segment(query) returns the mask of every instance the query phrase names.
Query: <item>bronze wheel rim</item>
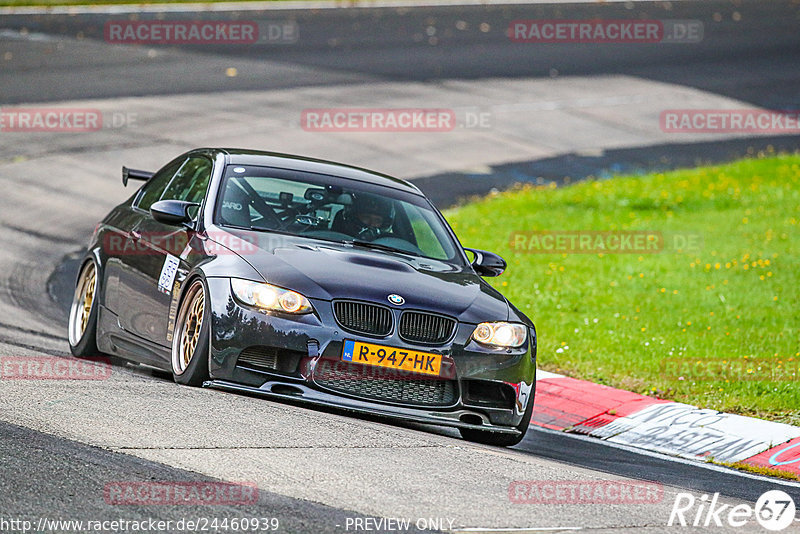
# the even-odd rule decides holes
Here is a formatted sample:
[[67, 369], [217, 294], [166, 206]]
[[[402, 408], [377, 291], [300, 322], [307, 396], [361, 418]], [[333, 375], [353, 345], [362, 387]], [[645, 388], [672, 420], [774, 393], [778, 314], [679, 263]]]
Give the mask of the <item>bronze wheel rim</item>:
[[182, 304], [173, 341], [173, 355], [172, 359], [173, 371], [179, 375], [185, 372], [195, 355], [197, 347], [200, 341], [205, 309], [205, 296], [202, 282], [197, 281], [192, 284]]
[[79, 277], [70, 311], [69, 332], [69, 340], [72, 346], [77, 345], [81, 340], [88, 327], [92, 309], [95, 299], [97, 280], [97, 273], [94, 262], [89, 262], [83, 269]]

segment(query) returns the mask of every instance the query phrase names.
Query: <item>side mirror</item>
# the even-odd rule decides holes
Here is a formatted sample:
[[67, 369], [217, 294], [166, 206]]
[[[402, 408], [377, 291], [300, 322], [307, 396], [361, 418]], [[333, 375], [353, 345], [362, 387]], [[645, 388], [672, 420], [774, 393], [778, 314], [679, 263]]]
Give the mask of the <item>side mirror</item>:
[[192, 216], [188, 213], [189, 208], [199, 206], [199, 204], [185, 201], [175, 200], [164, 200], [153, 203], [150, 209], [150, 212], [153, 218], [157, 221], [164, 224], [176, 226], [184, 225], [192, 222]]
[[497, 254], [477, 249], [466, 248], [464, 249], [471, 252], [476, 256], [472, 262], [472, 266], [479, 275], [489, 277], [493, 277], [501, 275], [507, 267], [505, 260]]

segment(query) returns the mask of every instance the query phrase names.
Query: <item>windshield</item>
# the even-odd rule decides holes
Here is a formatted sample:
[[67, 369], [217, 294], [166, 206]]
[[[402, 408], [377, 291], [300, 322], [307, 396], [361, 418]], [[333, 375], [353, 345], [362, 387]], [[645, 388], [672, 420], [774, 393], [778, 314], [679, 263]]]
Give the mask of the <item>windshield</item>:
[[457, 246], [440, 217], [423, 197], [369, 183], [312, 173], [264, 167], [230, 165], [226, 170], [215, 215], [215, 222], [220, 225], [282, 233], [373, 248], [444, 261], [462, 263]]

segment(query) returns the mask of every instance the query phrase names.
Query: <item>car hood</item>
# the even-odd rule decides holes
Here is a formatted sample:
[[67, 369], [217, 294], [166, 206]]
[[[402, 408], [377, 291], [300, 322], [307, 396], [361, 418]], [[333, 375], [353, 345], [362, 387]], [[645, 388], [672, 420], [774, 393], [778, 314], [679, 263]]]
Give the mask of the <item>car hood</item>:
[[352, 299], [369, 301], [390, 306], [388, 295], [395, 294], [402, 296], [405, 301], [401, 308], [426, 310], [453, 316], [463, 322], [476, 323], [483, 321], [507, 320], [509, 316], [509, 305], [503, 296], [469, 268], [462, 268], [434, 260], [335, 243], [288, 236], [266, 239], [261, 235], [254, 239], [253, 232], [225, 229], [226, 232], [251, 244], [246, 250], [241, 250], [237, 253], [258, 271], [268, 283], [297, 291], [312, 299]]

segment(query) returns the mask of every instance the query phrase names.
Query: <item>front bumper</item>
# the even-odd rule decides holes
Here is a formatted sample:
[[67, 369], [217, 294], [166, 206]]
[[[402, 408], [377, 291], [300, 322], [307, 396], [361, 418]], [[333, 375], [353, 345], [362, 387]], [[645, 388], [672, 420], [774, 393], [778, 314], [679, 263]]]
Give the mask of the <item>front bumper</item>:
[[[515, 434], [534, 396], [536, 347], [535, 331], [531, 328], [528, 343], [517, 349], [493, 349], [482, 346], [470, 339], [475, 325], [459, 323], [454, 336], [447, 344], [430, 346], [406, 343], [395, 333], [383, 338], [367, 337], [345, 331], [335, 320], [331, 302], [312, 299], [315, 313], [299, 316], [261, 312], [241, 305], [232, 297], [228, 278], [208, 278], [212, 306], [210, 379], [204, 386], [249, 393], [273, 398], [422, 423]], [[322, 369], [341, 364], [342, 347], [345, 339], [442, 354], [442, 378], [405, 374], [402, 378], [409, 387], [430, 389], [436, 382], [447, 381], [448, 394], [437, 401], [407, 401], [400, 397], [384, 398], [359, 393], [358, 388], [344, 390], [331, 387], [331, 382], [320, 379]]]
[[521, 434], [516, 428], [494, 425], [483, 419], [481, 424], [468, 423], [461, 419], [465, 416], [479, 416], [476, 412], [466, 409], [439, 412], [430, 410], [412, 409], [399, 406], [385, 406], [374, 402], [362, 401], [323, 392], [304, 385], [293, 384], [287, 388], [287, 383], [276, 381], [266, 382], [259, 388], [221, 380], [212, 380], [204, 383], [203, 386], [228, 391], [260, 395], [265, 397], [325, 407], [333, 407], [355, 413], [373, 415], [410, 422], [447, 426], [459, 428], [470, 428], [516, 435]]

